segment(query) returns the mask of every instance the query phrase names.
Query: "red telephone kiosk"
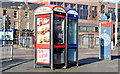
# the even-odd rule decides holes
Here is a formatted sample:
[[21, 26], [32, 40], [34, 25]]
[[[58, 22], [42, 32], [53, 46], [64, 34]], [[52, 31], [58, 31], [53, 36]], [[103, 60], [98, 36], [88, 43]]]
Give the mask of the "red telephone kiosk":
[[66, 36], [65, 32], [66, 34], [65, 27], [66, 29], [65, 24], [66, 11], [63, 7], [55, 5], [43, 5], [45, 6], [41, 6], [37, 8], [34, 12], [34, 18], [35, 34], [35, 39], [36, 37], [35, 44], [35, 58], [34, 65], [35, 67], [39, 65], [40, 66], [46, 66], [51, 67], [52, 70], [55, 66], [64, 66], [65, 64], [65, 43], [66, 39], [65, 38]]

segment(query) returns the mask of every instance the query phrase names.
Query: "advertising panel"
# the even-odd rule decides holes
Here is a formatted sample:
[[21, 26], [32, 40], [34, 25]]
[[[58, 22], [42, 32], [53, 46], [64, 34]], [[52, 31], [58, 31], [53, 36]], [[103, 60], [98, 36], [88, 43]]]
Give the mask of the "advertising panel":
[[50, 48], [50, 14], [45, 14], [43, 15], [37, 15], [37, 48], [43, 48], [47, 49]]
[[36, 55], [37, 55], [36, 58], [36, 62], [42, 64], [50, 64], [50, 14], [45, 14], [41, 15], [37, 15], [37, 40], [36, 49], [37, 47], [36, 52], [37, 52]]
[[37, 49], [37, 63], [46, 64], [50, 64], [50, 50], [48, 49]]
[[102, 58], [109, 58], [110, 60], [111, 56], [111, 23], [109, 22], [104, 22], [100, 23], [100, 34], [99, 32], [100, 36], [100, 40], [99, 38], [100, 42], [100, 53], [99, 57]]

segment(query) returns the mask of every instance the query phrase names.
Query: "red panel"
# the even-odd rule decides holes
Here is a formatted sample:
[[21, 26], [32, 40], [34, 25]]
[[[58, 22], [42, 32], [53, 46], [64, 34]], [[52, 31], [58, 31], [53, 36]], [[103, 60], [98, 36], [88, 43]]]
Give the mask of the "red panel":
[[50, 49], [50, 44], [38, 44], [37, 43], [36, 48], [45, 49]]
[[109, 22], [103, 22], [102, 24], [101, 22], [101, 27], [111, 27], [111, 23]]
[[54, 45], [54, 48], [65, 48], [65, 45]]
[[65, 18], [65, 16], [61, 15], [55, 14], [55, 17]]

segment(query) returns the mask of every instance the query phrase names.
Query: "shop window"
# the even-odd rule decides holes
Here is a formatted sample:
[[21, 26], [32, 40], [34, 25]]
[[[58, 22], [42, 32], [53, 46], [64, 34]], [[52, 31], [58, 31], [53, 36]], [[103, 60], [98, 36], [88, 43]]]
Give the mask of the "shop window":
[[95, 38], [95, 44], [98, 45], [99, 45], [99, 38]]
[[88, 35], [84, 35], [83, 38], [83, 45], [88, 45], [89, 41], [88, 43]]

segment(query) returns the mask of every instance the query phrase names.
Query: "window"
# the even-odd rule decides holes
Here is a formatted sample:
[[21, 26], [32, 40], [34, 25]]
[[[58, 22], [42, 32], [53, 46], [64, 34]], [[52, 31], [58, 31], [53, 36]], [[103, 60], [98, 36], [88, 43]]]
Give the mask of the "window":
[[70, 8], [76, 9], [76, 4], [65, 3], [65, 7]]
[[70, 4], [69, 3], [65, 3], [65, 7], [66, 7], [70, 8]]
[[78, 10], [77, 10], [79, 14], [79, 18], [82, 19], [83, 19], [87, 20], [88, 18], [88, 5], [82, 5], [78, 4], [77, 7]]
[[98, 45], [99, 43], [99, 38], [95, 38], [95, 44]]
[[6, 15], [7, 14], [7, 10], [3, 10], [3, 15]]
[[116, 21], [115, 20], [115, 8], [108, 8], [108, 13], [111, 13], [112, 15], [112, 20]]
[[83, 38], [83, 45], [88, 45], [89, 41], [88, 43], [88, 35], [84, 35]]
[[17, 29], [18, 29], [18, 22], [16, 21], [14, 21], [14, 28]]
[[83, 26], [80, 26], [79, 31], [82, 32], [86, 32], [87, 31], [87, 27]]
[[97, 18], [97, 6], [94, 6], [90, 7], [90, 18], [92, 21], [92, 19], [96, 20]]
[[29, 19], [29, 12], [25, 12], [25, 18]]
[[118, 9], [118, 22], [120, 22], [120, 9]]
[[25, 29], [29, 29], [29, 22], [27, 22], [25, 26]]
[[16, 11], [14, 11], [14, 18], [18, 18], [18, 12]]
[[55, 5], [63, 6], [63, 2], [50, 2], [50, 4]]
[[104, 13], [105, 11], [105, 6], [103, 5], [101, 5], [101, 13]]

